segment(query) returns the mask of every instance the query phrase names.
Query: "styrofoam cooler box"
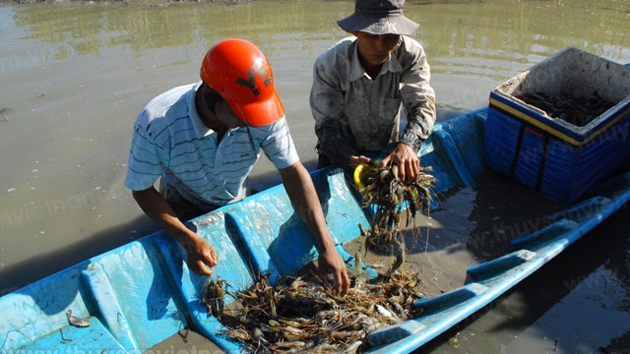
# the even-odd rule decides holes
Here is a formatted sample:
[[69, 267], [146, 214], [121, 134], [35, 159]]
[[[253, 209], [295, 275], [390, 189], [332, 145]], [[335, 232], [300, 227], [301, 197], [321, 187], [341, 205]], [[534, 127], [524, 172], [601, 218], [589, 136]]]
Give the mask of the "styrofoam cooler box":
[[509, 176], [553, 199], [564, 202], [574, 201], [595, 184], [611, 174], [625, 161], [630, 158], [630, 68], [578, 49], [569, 47], [559, 52], [497, 87], [490, 94], [485, 139], [484, 161], [492, 169]]

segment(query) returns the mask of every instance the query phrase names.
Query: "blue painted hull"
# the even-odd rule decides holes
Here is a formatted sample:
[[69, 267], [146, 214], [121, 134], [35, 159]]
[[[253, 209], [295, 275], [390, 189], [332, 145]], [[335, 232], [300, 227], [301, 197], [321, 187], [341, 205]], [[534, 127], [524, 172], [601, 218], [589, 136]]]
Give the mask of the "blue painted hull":
[[[161, 231], [71, 267], [0, 298], [3, 319], [0, 324], [1, 354], [44, 349], [65, 352], [70, 349], [127, 352], [149, 349], [191, 324], [226, 352], [239, 352], [243, 349], [236, 343], [219, 335], [223, 325], [207, 313], [207, 308], [199, 301], [204, 280], [188, 270], [182, 248]], [[513, 240], [518, 250], [493, 260], [472, 266], [467, 271], [470, 282], [447, 293], [419, 300], [413, 306], [424, 311], [418, 317], [369, 335], [368, 340], [376, 344], [365, 351], [373, 353], [406, 353], [418, 348], [480, 309], [541, 267], [630, 200], [630, 171], [596, 187], [597, 195], [568, 208], [565, 212], [550, 216], [551, 225], [533, 234]], [[307, 229], [295, 212], [282, 186], [276, 186], [246, 199], [190, 221], [190, 226], [214, 245], [222, 259], [214, 271], [238, 290], [252, 285], [255, 274], [268, 273], [272, 282], [284, 275], [293, 274], [314, 260], [317, 255]], [[483, 162], [484, 134], [486, 110], [482, 109], [439, 124], [421, 152], [423, 165], [431, 165], [438, 180], [436, 190], [441, 193], [457, 186], [475, 186], [474, 177], [486, 169]], [[370, 224], [340, 170], [324, 169], [311, 174], [323, 204], [328, 226], [350, 268], [355, 260], [340, 247], [358, 236], [357, 223]], [[65, 313], [69, 308], [76, 317], [89, 317], [91, 325], [83, 328], [70, 326]]]

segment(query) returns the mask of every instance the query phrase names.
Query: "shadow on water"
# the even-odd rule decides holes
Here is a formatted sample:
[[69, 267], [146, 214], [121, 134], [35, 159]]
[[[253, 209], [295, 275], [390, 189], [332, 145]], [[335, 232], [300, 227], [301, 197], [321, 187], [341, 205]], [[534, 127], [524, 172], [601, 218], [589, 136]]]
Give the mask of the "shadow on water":
[[60, 250], [43, 254], [6, 267], [0, 273], [0, 296], [11, 292], [68, 267], [85, 260], [116, 248], [150, 234], [158, 230], [157, 226], [146, 217], [141, 216], [127, 223], [115, 226], [86, 238], [70, 246]]
[[475, 225], [466, 242], [467, 249], [480, 259], [492, 259], [514, 250], [510, 242], [514, 238], [530, 234], [542, 229], [550, 224], [546, 217], [550, 214], [565, 208], [562, 204], [558, 203], [535, 192], [531, 189], [495, 172], [488, 170], [476, 178], [479, 185], [473, 202], [474, 208], [468, 219]]
[[[627, 221], [630, 216], [630, 207], [626, 205], [546, 265], [487, 306], [433, 340], [415, 353], [456, 353], [459, 346], [449, 344], [449, 340], [460, 337], [458, 342], [462, 342], [462, 333], [480, 328], [488, 335], [494, 334], [501, 337], [501, 333], [520, 333], [540, 322], [544, 315], [555, 308], [561, 306], [564, 298], [580, 287], [599, 287], [598, 292], [605, 288], [605, 282], [620, 283], [622, 288], [630, 289], [630, 255], [628, 247], [628, 234], [618, 231], [627, 228]], [[613, 324], [627, 330], [620, 337], [612, 338], [608, 344], [600, 343], [602, 347], [594, 348], [603, 353], [627, 353], [630, 347], [629, 310], [626, 303], [625, 308], [617, 309], [626, 313], [625, 319]], [[485, 337], [481, 332], [465, 338], [469, 343], [460, 345], [471, 348], [481, 348], [482, 344], [469, 342], [482, 342]], [[540, 341], [546, 335], [552, 346], [555, 342], [561, 347], [568, 338], [554, 337], [554, 333], [540, 332]], [[578, 322], [591, 321], [593, 325], [601, 321], [615, 321], [603, 316], [599, 318], [577, 318]], [[575, 319], [575, 308], [564, 308], [561, 317]], [[595, 281], [589, 281], [589, 276], [604, 269], [609, 273]], [[617, 307], [616, 303], [607, 303], [604, 297], [596, 299], [601, 302], [601, 311], [608, 307]], [[565, 324], [569, 332], [575, 324], [569, 322]], [[506, 344], [514, 340], [514, 336], [506, 336]], [[574, 336], [583, 336], [587, 333], [573, 332]]]

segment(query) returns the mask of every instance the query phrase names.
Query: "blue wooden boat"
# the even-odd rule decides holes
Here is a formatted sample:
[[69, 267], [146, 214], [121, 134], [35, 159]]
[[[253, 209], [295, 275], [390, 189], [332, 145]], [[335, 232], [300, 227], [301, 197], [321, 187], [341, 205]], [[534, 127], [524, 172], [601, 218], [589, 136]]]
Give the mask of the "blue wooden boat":
[[[219, 334], [223, 326], [199, 300], [205, 278], [194, 275], [186, 266], [183, 248], [162, 232], [158, 232], [75, 265], [0, 298], [2, 317], [0, 324], [0, 353], [24, 353], [42, 349], [71, 353], [73, 349], [123, 353], [148, 349], [192, 325], [226, 352], [235, 353], [243, 350], [239, 344]], [[423, 310], [419, 316], [370, 335], [379, 337], [378, 346], [364, 348], [367, 353], [407, 353], [417, 349], [491, 302], [544, 265], [630, 200], [630, 170], [595, 186], [588, 197], [567, 206], [566, 210], [549, 216], [550, 225], [532, 234], [513, 240], [516, 251], [468, 268], [466, 284], [445, 293], [420, 299], [412, 307]], [[294, 274], [318, 257], [314, 247], [305, 234], [309, 232], [295, 212], [282, 186], [277, 186], [190, 221], [189, 225], [216, 247], [222, 258], [215, 271], [231, 285], [244, 289], [254, 282], [254, 274], [269, 273], [272, 283], [284, 275]], [[423, 165], [431, 165], [438, 180], [435, 190], [442, 193], [458, 186], [475, 186], [475, 177], [486, 169], [483, 159], [487, 109], [483, 108], [438, 124], [421, 151]], [[311, 173], [322, 202], [330, 230], [338, 245], [338, 249], [351, 268], [355, 259], [341, 247], [358, 236], [357, 223], [368, 225], [367, 215], [339, 169], [327, 168]], [[69, 309], [78, 318], [89, 318], [90, 327], [71, 326], [66, 314]]]

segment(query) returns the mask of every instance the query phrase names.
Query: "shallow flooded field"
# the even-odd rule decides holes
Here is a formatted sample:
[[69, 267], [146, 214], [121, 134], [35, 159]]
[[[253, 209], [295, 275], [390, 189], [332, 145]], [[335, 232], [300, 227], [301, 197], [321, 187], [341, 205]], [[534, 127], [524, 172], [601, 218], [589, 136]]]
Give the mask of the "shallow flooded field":
[[[201, 58], [212, 44], [226, 37], [244, 37], [257, 43], [269, 56], [300, 157], [310, 170], [315, 166], [313, 122], [308, 105], [312, 63], [319, 54], [345, 35], [334, 23], [352, 12], [353, 1], [171, 2], [155, 0], [19, 4], [15, 2], [0, 2], [0, 185], [0, 294], [8, 293], [49, 274], [155, 231], [155, 225], [145, 217], [123, 185], [133, 122], [137, 113], [151, 98], [172, 87], [196, 81]], [[630, 3], [618, 0], [530, 1], [506, 0], [472, 1], [407, 1], [404, 14], [422, 24], [415, 37], [426, 47], [441, 120], [487, 104], [489, 90], [562, 49], [573, 46], [619, 63], [630, 63]], [[428, 353], [624, 353], [630, 346], [630, 318], [627, 304], [630, 287], [630, 243], [627, 230], [629, 210], [625, 207], [540, 271], [475, 316], [418, 352]], [[407, 231], [410, 244], [407, 266], [421, 270], [428, 295], [462, 285], [467, 266], [503, 253], [511, 238], [539, 229], [545, 221], [538, 216], [557, 206], [496, 174], [480, 176], [479, 187], [451, 191], [443, 196], [442, 208], [419, 220], [417, 229]], [[264, 156], [255, 168], [254, 186], [260, 188], [276, 184], [280, 180]], [[162, 349], [206, 348], [207, 340], [191, 336], [187, 344], [175, 335]], [[381, 253], [373, 261], [386, 264], [391, 256]]]

